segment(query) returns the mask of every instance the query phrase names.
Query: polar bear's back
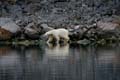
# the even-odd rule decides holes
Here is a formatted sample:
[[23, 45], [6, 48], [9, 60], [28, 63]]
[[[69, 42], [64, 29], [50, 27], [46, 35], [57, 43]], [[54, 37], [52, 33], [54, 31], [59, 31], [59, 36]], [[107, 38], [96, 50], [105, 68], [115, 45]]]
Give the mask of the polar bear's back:
[[63, 28], [58, 28], [60, 29], [55, 29], [62, 32], [68, 32], [68, 30]]
[[54, 29], [47, 32], [45, 33], [48, 34], [52, 34], [59, 33], [61, 34], [64, 33], [62, 34], [69, 33], [68, 30], [67, 30], [63, 28], [58, 28], [60, 29]]
[[68, 35], [69, 34], [68, 30], [67, 30], [63, 28], [59, 28], [61, 29], [56, 29], [56, 31], [58, 31], [60, 35]]

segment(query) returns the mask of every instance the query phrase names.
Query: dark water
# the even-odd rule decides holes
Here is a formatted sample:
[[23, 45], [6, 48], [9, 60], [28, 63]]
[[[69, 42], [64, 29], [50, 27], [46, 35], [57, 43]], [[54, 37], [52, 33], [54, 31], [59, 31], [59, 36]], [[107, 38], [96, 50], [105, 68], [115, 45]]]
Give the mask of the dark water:
[[31, 46], [27, 47], [21, 46], [0, 46], [0, 80], [120, 80], [120, 47], [118, 46], [111, 46], [97, 47], [91, 46], [85, 47], [78, 45], [71, 45], [67, 44], [65, 45], [60, 45], [52, 46], [54, 45], [44, 46]]

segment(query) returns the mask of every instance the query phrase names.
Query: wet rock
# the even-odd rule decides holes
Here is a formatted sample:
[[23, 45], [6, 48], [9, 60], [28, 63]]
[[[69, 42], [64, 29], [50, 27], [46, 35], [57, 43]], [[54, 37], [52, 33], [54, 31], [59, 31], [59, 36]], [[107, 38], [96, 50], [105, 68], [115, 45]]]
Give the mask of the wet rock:
[[23, 40], [21, 41], [16, 41], [12, 42], [12, 45], [19, 45], [28, 46], [33, 45], [37, 45], [36, 41], [37, 42], [36, 40]]
[[90, 40], [85, 39], [77, 41], [78, 44], [86, 45], [90, 44]]

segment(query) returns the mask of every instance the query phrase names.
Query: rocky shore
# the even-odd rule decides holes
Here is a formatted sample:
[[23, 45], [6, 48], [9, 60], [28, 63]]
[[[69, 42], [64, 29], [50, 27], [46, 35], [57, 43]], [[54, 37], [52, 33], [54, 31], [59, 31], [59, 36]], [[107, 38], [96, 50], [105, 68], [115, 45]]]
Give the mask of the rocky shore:
[[107, 42], [113, 42], [120, 41], [120, 1], [118, 0], [4, 0], [6, 1], [2, 0], [0, 2], [0, 40], [3, 41], [9, 41], [30, 40], [41, 40], [41, 35], [48, 31], [52, 29], [61, 28], [65, 28], [69, 30], [70, 34], [70, 38], [71, 42], [84, 43], [89, 43], [93, 42], [103, 44]]

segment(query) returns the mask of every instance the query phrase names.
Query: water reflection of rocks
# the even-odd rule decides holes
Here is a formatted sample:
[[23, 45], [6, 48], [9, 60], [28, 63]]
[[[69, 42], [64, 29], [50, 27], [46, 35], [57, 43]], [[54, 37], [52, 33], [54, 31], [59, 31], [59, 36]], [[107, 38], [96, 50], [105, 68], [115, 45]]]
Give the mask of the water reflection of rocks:
[[68, 44], [62, 45], [55, 45], [49, 44], [49, 45], [44, 47], [40, 46], [39, 47], [37, 46], [26, 47], [22, 46], [20, 47], [14, 46], [16, 47], [8, 46], [1, 46], [0, 49], [0, 80], [44, 80], [119, 80], [120, 78], [120, 58], [119, 60], [120, 53], [119, 46], [115, 47], [92, 47], [94, 46], [83, 47], [79, 45], [72, 46]]

